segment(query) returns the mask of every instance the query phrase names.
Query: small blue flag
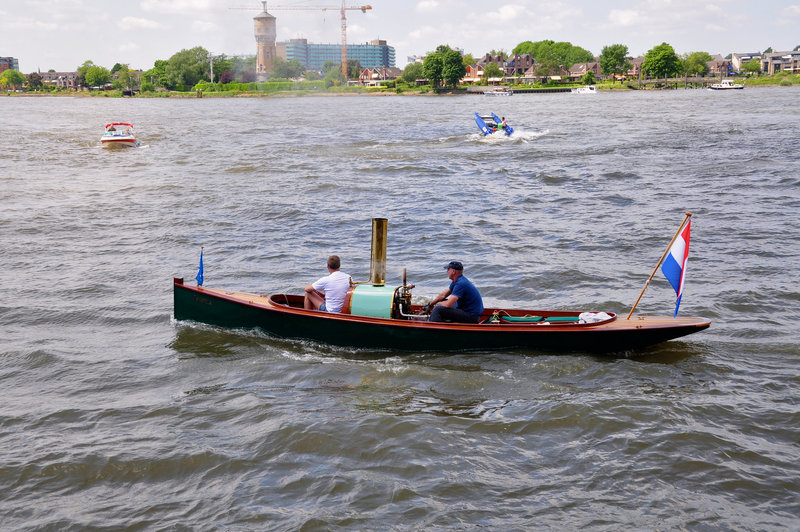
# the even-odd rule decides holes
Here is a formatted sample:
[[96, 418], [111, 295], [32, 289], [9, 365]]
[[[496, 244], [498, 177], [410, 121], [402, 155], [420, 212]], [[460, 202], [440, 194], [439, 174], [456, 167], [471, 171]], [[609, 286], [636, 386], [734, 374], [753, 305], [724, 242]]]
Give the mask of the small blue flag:
[[204, 279], [203, 255], [203, 249], [201, 246], [201, 252], [199, 264], [199, 269], [196, 278], [198, 286], [202, 286]]

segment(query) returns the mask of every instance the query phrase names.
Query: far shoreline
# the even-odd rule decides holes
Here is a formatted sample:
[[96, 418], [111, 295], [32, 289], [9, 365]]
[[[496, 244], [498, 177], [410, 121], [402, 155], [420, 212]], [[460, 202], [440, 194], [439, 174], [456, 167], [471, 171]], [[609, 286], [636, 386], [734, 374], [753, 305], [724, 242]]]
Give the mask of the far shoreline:
[[[398, 91], [386, 89], [378, 90], [363, 88], [359, 90], [309, 91], [304, 90], [290, 91], [250, 92], [208, 91], [171, 91], [140, 93], [133, 96], [123, 95], [121, 90], [101, 91], [39, 92], [27, 92], [1, 91], [0, 96], [11, 97], [53, 97], [169, 99], [240, 98], [299, 98], [311, 96], [336, 97], [374, 96], [382, 97], [425, 96], [445, 97], [466, 96], [483, 96], [482, 92], [463, 89], [422, 90], [406, 89]], [[597, 91], [606, 93], [643, 91], [704, 90], [708, 87], [698, 86], [675, 86], [671, 80], [667, 87], [634, 87], [630, 84], [614, 86], [597, 86]], [[789, 87], [800, 85], [800, 75], [796, 75], [796, 80], [785, 79], [768, 83], [752, 83], [746, 86], [747, 89], [766, 87]], [[541, 88], [521, 87], [526, 89], [525, 94], [553, 94], [548, 88]], [[567, 90], [573, 87], [560, 87]]]

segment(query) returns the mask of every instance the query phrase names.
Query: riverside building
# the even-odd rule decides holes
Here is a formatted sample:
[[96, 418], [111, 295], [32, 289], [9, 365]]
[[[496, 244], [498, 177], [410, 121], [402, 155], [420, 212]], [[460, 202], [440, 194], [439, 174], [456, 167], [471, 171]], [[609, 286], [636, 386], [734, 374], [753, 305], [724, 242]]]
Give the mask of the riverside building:
[[19, 71], [19, 63], [17, 58], [11, 57], [0, 57], [0, 72], [3, 72], [5, 70], [11, 69]]
[[[307, 39], [292, 39], [286, 42], [276, 43], [276, 52], [278, 56], [288, 61], [294, 59], [298, 61], [308, 69], [320, 70], [327, 61], [341, 63], [342, 57], [342, 44], [309, 44]], [[395, 66], [395, 50], [392, 46], [388, 46], [385, 40], [375, 40], [364, 44], [347, 44], [346, 50], [347, 60], [358, 60], [362, 68], [387, 68]]]

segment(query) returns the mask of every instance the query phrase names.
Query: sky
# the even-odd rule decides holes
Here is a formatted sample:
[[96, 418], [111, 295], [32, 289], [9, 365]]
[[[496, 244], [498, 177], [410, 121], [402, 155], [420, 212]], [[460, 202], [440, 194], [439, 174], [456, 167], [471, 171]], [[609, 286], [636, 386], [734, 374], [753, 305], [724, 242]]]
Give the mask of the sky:
[[[372, 5], [371, 11], [346, 10], [348, 44], [361, 44], [380, 38], [396, 50], [396, 66], [403, 68], [409, 56], [424, 55], [443, 43], [478, 57], [494, 49], [509, 52], [520, 42], [545, 40], [568, 41], [597, 55], [609, 44], [627, 45], [631, 56], [644, 55], [649, 49], [666, 41], [679, 54], [701, 51], [725, 56], [733, 52], [758, 52], [770, 47], [777, 51], [791, 50], [800, 44], [800, 0], [719, 0], [708, 2], [700, 0], [500, 0], [345, 0], [347, 7]], [[74, 71], [87, 60], [110, 69], [117, 63], [146, 71], [159, 59], [167, 59], [180, 50], [201, 46], [214, 54], [255, 55], [252, 18], [262, 10], [258, 0], [0, 0], [0, 56], [16, 57], [24, 75], [38, 70]], [[267, 3], [268, 11], [277, 18], [277, 41], [306, 37], [310, 43], [341, 43], [340, 0], [278, 0]]]

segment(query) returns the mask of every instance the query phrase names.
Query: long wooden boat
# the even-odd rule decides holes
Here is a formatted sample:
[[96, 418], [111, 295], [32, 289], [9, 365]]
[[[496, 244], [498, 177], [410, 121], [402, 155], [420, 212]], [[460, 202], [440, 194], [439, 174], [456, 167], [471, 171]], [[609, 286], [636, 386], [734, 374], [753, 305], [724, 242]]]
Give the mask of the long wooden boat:
[[407, 284], [404, 270], [402, 286], [387, 286], [385, 282], [387, 220], [377, 217], [373, 222], [370, 281], [351, 285], [340, 313], [304, 309], [304, 295], [282, 294], [266, 295], [222, 290], [185, 284], [183, 278], [173, 278], [174, 319], [193, 321], [233, 329], [257, 329], [276, 337], [305, 340], [345, 347], [406, 351], [448, 351], [526, 349], [541, 351], [614, 353], [639, 349], [707, 329], [711, 321], [698, 317], [662, 317], [640, 316], [622, 319], [610, 312], [563, 311], [485, 308], [477, 324], [429, 322], [423, 306], [412, 304], [411, 289], [415, 286]]
[[346, 347], [408, 351], [442, 351], [493, 350], [518, 348], [546, 351], [571, 352], [577, 351], [610, 353], [634, 350], [684, 336], [708, 328], [711, 321], [697, 317], [682, 318], [637, 316], [627, 319], [608, 313], [608, 319], [594, 323], [581, 323], [578, 318], [582, 312], [486, 308], [478, 324], [425, 322], [420, 305], [411, 305], [406, 313], [383, 317], [350, 314], [352, 309], [345, 308], [343, 314], [303, 309], [303, 295], [274, 294], [266, 295], [226, 291], [185, 284], [182, 278], [174, 278], [174, 316], [176, 320], [189, 320], [233, 329], [258, 329], [275, 337], [300, 339]]

